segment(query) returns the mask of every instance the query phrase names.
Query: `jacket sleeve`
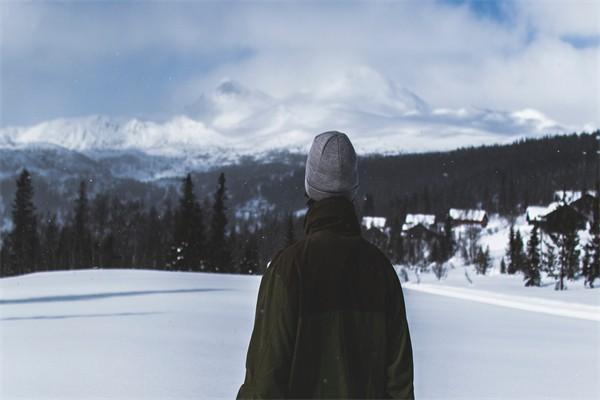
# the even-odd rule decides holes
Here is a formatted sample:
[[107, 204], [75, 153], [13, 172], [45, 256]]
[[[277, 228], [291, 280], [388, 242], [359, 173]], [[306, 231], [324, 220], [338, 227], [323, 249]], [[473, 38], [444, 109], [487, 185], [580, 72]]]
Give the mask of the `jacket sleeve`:
[[387, 369], [386, 394], [389, 398], [400, 399], [414, 399], [413, 376], [413, 361], [412, 348], [408, 324], [406, 319], [405, 304], [401, 286], [397, 276], [394, 272], [392, 280], [388, 319], [388, 337], [389, 349], [387, 357]]
[[288, 381], [295, 341], [297, 319], [294, 295], [278, 271], [281, 262], [280, 258], [276, 257], [262, 277], [259, 291], [254, 326], [247, 355], [245, 380], [238, 393], [237, 399], [285, 398], [287, 394]]

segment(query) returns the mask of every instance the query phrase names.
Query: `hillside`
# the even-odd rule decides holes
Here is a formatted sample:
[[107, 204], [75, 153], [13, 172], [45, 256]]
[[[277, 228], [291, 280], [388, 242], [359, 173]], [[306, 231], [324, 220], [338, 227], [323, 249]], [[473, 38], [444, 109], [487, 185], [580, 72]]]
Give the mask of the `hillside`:
[[[359, 163], [360, 185], [359, 200], [367, 193], [374, 197], [375, 213], [389, 217], [406, 212], [425, 212], [441, 214], [451, 207], [482, 207], [489, 211], [507, 213], [530, 204], [543, 204], [549, 202], [554, 190], [592, 188], [596, 177], [598, 142], [590, 133], [519, 141], [512, 144], [464, 148], [447, 152], [362, 156]], [[15, 178], [23, 167], [32, 171], [37, 209], [42, 213], [51, 212], [66, 216], [76, 195], [80, 179], [86, 179], [91, 196], [101, 193], [127, 200], [142, 200], [146, 207], [153, 205], [160, 209], [167, 202], [175, 203], [181, 177], [192, 170], [197, 194], [201, 200], [212, 195], [219, 172], [225, 172], [229, 194], [229, 207], [231, 214], [252, 200], [263, 199], [281, 213], [303, 207], [304, 154], [278, 152], [256, 157], [243, 157], [234, 163], [206, 169], [200, 159], [195, 167], [183, 163], [181, 159], [127, 152], [89, 155], [53, 145], [20, 149], [0, 149], [0, 220], [6, 223], [15, 189]]]

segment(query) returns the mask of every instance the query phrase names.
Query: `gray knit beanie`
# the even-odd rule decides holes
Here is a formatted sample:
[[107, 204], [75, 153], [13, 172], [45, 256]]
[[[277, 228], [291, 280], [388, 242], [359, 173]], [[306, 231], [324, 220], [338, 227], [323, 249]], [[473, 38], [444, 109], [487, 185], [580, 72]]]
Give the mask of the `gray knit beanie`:
[[353, 200], [359, 187], [356, 154], [352, 144], [346, 134], [334, 130], [317, 135], [314, 139], [307, 158], [305, 176], [305, 191], [311, 199], [318, 201], [329, 197], [340, 196]]

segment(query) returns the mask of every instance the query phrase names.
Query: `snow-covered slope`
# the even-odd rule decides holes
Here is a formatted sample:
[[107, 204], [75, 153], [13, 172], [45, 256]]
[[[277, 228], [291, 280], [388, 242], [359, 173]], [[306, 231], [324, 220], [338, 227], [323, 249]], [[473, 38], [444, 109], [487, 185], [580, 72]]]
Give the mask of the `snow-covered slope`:
[[[253, 322], [259, 277], [195, 273], [181, 273], [137, 270], [89, 270], [42, 273], [0, 280], [0, 398], [5, 399], [28, 398], [109, 398], [113, 399], [154, 398], [167, 399], [190, 398], [234, 398], [244, 376], [244, 362]], [[404, 289], [415, 360], [415, 393], [420, 399], [523, 399], [542, 398], [565, 399], [591, 399], [600, 397], [600, 388], [597, 377], [600, 373], [598, 332], [600, 324], [593, 321], [563, 317]]]

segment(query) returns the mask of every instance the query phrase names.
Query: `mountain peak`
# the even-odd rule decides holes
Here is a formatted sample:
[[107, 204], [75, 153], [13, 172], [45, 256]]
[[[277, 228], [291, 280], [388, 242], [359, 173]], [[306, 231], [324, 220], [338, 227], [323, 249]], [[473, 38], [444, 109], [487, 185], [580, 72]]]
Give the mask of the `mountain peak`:
[[216, 87], [215, 92], [225, 95], [241, 95], [245, 94], [249, 92], [247, 88], [246, 88], [238, 82], [228, 78], [225, 79]]

